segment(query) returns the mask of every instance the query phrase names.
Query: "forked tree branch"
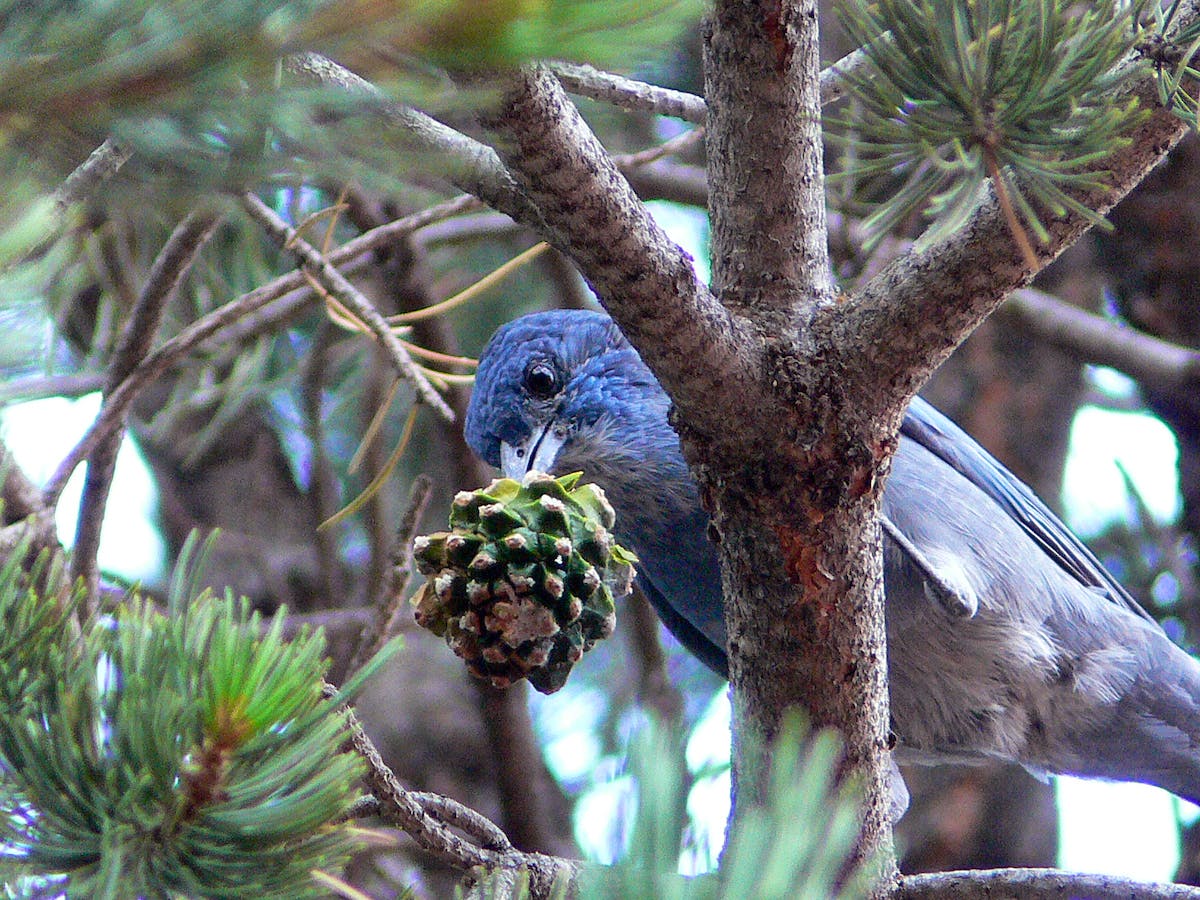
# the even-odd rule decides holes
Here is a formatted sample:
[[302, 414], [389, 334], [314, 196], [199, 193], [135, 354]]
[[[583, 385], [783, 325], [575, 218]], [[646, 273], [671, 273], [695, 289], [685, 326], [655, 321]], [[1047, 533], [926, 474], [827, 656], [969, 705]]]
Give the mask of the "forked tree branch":
[[[1008, 292], [1029, 282], [1034, 275], [1013, 242], [995, 193], [991, 191], [964, 226], [942, 240], [916, 247], [895, 261], [830, 314], [840, 320], [842, 335], [855, 338], [854, 346], [866, 349], [867, 355], [855, 368], [868, 381], [851, 388], [868, 402], [893, 410], [902, 407], [929, 375], [972, 330], [997, 307]], [[1155, 72], [1145, 69], [1112, 93], [1112, 104], [1119, 107], [1133, 98], [1149, 114], [1128, 136], [1130, 143], [1096, 164], [1108, 172], [1105, 186], [1075, 195], [1082, 205], [1103, 215], [1140, 182], [1188, 130], [1183, 120], [1160, 106]], [[1092, 224], [1086, 217], [1071, 211], [1048, 221], [1049, 241], [1035, 248], [1043, 267], [1081, 237]], [[1182, 3], [1176, 16], [1176, 28], [1183, 28], [1200, 18], [1200, 5], [1193, 0]], [[1134, 66], [1136, 54], [1123, 64]]]
[[746, 374], [756, 368], [750, 357], [754, 344], [744, 326], [731, 316], [697, 277], [690, 257], [667, 236], [643, 205], [551, 73], [543, 67], [532, 66], [510, 78], [497, 109], [484, 120], [500, 137], [499, 152], [522, 188], [562, 239], [554, 244], [573, 259], [592, 286], [695, 427], [717, 436], [730, 424], [712, 402], [712, 396], [748, 385]]

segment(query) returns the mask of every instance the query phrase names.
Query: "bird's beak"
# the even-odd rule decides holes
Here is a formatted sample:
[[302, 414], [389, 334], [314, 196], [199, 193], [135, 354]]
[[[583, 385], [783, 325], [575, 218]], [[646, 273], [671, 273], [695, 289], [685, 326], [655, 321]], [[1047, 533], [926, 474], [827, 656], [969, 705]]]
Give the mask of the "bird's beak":
[[519, 444], [501, 443], [501, 468], [505, 476], [519, 480], [529, 471], [550, 472], [556, 458], [566, 439], [566, 435], [553, 427], [554, 423], [550, 422], [533, 431], [527, 440]]

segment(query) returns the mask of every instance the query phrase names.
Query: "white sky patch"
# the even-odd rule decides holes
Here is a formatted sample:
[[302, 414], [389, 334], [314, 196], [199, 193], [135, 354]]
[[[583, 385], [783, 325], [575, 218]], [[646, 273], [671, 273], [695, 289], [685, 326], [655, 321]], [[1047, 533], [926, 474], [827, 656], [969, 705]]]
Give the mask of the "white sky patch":
[[1085, 405], [1076, 414], [1071, 431], [1067, 466], [1063, 484], [1063, 504], [1068, 524], [1078, 533], [1085, 536], [1096, 534], [1108, 525], [1129, 518], [1129, 498], [1121, 468], [1129, 475], [1151, 514], [1161, 523], [1168, 523], [1177, 518], [1180, 508], [1176, 468], [1178, 449], [1173, 435], [1163, 423], [1150, 414], [1106, 410]]
[[1176, 822], [1179, 817], [1186, 819], [1195, 815], [1196, 807], [1158, 788], [1140, 784], [1099, 782], [1058, 776], [1054, 781], [1060, 817], [1059, 865], [1065, 869], [1096, 874], [1130, 877], [1151, 881], [1169, 881], [1180, 861], [1180, 844]]
[[[117, 460], [114, 479], [106, 512], [98, 557], [101, 569], [131, 580], [153, 580], [161, 574], [165, 556], [164, 543], [152, 524], [156, 494], [144, 461], [133, 442], [127, 439], [122, 444]], [[38, 485], [44, 485], [57, 466], [93, 422], [100, 407], [100, 394], [91, 394], [77, 400], [53, 398], [12, 405], [0, 410], [0, 433], [23, 472]], [[58, 504], [56, 519], [60, 538], [67, 547], [73, 543], [85, 467], [80, 465], [69, 482]]]
[[667, 201], [657, 200], [645, 203], [653, 217], [669, 236], [692, 256], [694, 268], [699, 279], [705, 284], [709, 284], [711, 280], [711, 266], [707, 250], [708, 242], [708, 225], [706, 213], [702, 210]]

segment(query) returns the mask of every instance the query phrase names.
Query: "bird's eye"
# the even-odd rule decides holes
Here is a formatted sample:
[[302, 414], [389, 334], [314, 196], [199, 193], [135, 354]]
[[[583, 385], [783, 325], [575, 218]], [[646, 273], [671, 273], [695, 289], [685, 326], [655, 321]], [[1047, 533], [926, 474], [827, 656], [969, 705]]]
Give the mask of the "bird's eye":
[[535, 361], [529, 365], [524, 374], [524, 387], [533, 396], [540, 399], [546, 399], [554, 395], [559, 390], [559, 377], [554, 367], [546, 361]]

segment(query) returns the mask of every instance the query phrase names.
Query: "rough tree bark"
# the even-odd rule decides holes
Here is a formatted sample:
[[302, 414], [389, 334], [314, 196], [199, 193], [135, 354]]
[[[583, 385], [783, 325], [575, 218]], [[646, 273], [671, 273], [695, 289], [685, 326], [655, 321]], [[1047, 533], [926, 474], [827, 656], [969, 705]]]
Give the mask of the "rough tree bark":
[[[960, 232], [905, 255], [844, 303], [821, 294], [829, 282], [802, 267], [822, 255], [824, 240], [802, 230], [821, 227], [820, 200], [802, 210], [803, 197], [818, 198], [804, 161], [793, 155], [801, 134], [816, 134], [815, 9], [802, 3], [716, 3], [709, 48], [710, 88], [759, 112], [752, 120], [719, 110], [721, 98], [712, 96], [709, 189], [713, 199], [714, 282], [725, 306], [694, 280], [688, 261], [646, 214], [569, 102], [544, 70], [527, 69], [509, 85], [487, 124], [502, 137], [498, 153], [523, 196], [539, 209], [544, 236], [571, 256], [676, 403], [679, 430], [722, 541], [731, 661], [740, 714], [752, 709], [763, 718], [737, 724], [769, 735], [787, 698], [812, 697], [818, 722], [845, 728], [852, 767], [866, 772], [870, 797], [863, 846], [887, 846], [882, 771], [884, 752], [882, 619], [876, 517], [878, 495], [903, 407], [925, 378], [1010, 290], [1031, 278], [994, 198], [989, 196]], [[1107, 160], [1110, 186], [1081, 195], [1081, 202], [1103, 212], [1139, 181], [1185, 130], [1180, 121], [1158, 109], [1133, 131], [1129, 148]], [[777, 178], [766, 195], [761, 177], [714, 161], [723, 144], [750, 154], [764, 140], [773, 142], [778, 168], [802, 183]], [[1043, 265], [1084, 234], [1089, 224], [1081, 216], [1067, 215], [1049, 221], [1050, 240], [1038, 250]], [[738, 204], [740, 190], [769, 201], [796, 229], [769, 227], [736, 233], [758, 221], [753, 210]], [[1148, 77], [1136, 81], [1135, 91], [1146, 108], [1156, 108], [1155, 83]], [[769, 697], [783, 701], [761, 709], [757, 701]], [[726, 129], [744, 129], [736, 145]], [[755, 782], [742, 767], [742, 788]], [[820, 669], [805, 660], [832, 661]], [[756, 263], [759, 252], [776, 265]], [[741, 60], [723, 47], [743, 49]], [[745, 183], [722, 181], [736, 173]], [[500, 198], [519, 217], [517, 204]]]
[[885, 755], [888, 749], [885, 639], [878, 541], [879, 468], [894, 446], [840, 385], [832, 367], [802, 365], [800, 360], [845, 360], [855, 352], [818, 313], [836, 302], [827, 253], [818, 71], [819, 50], [816, 3], [716, 3], [705, 42], [713, 290], [731, 313], [752, 318], [760, 367], [754, 378], [753, 420], [729, 426], [716, 442], [681, 415], [685, 452], [702, 488], [721, 546], [734, 703], [736, 801], [760, 802], [763, 798], [761, 742], [773, 738], [786, 708], [803, 707], [816, 725], [837, 727], [847, 739], [847, 768], [862, 777], [867, 788], [862, 852], [890, 852]]

